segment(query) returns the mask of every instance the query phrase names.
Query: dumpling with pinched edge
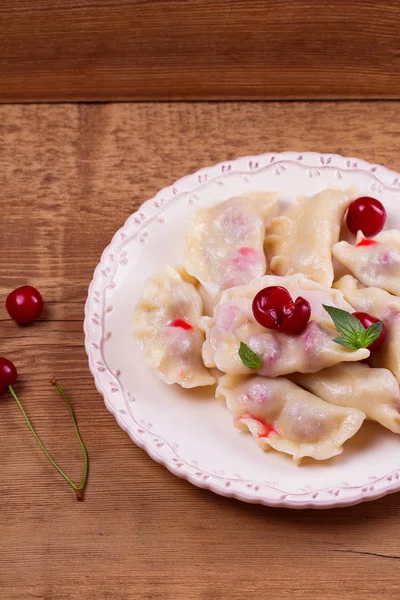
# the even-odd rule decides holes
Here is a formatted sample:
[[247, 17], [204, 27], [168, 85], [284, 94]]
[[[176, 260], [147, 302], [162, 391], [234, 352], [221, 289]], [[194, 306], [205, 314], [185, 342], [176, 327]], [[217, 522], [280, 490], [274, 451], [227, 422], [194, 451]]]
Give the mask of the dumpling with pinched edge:
[[371, 239], [366, 239], [361, 232], [358, 232], [355, 245], [352, 245], [345, 241], [341, 241], [333, 246], [332, 251], [335, 258], [341, 263], [366, 286], [373, 286], [379, 288], [396, 295], [400, 295], [400, 230], [388, 230], [381, 233]]
[[[206, 334], [206, 340], [203, 346], [203, 359], [206, 367], [216, 367], [227, 374], [247, 374], [254, 372], [243, 364], [238, 353], [241, 341], [260, 357], [262, 364], [257, 373], [269, 377], [274, 377], [295, 372], [314, 372], [341, 362], [362, 360], [369, 356], [369, 350], [363, 348], [355, 351], [346, 348], [333, 341], [338, 334], [329, 316], [322, 307], [323, 303], [352, 312], [352, 308], [344, 299], [343, 294], [307, 279], [302, 274], [284, 277], [267, 276], [254, 280], [249, 284], [226, 290], [214, 310], [213, 317], [203, 317], [199, 323]], [[309, 301], [311, 306], [311, 319], [301, 335], [292, 335], [264, 328], [255, 320], [252, 310], [252, 302], [255, 295], [263, 288], [277, 285], [284, 287], [290, 292], [293, 298], [300, 295]]]
[[360, 428], [365, 418], [365, 414], [357, 409], [339, 407], [324, 401], [299, 387], [287, 379], [281, 377], [273, 379], [257, 376], [238, 376], [224, 375], [219, 381], [216, 393], [217, 397], [225, 399], [228, 407], [233, 414], [235, 426], [249, 430], [264, 450], [271, 448], [292, 455], [295, 462], [299, 462], [304, 457], [311, 457], [317, 460], [326, 460], [343, 452], [343, 443], [354, 435]]
[[385, 326], [386, 336], [383, 344], [380, 349], [372, 353], [369, 361], [372, 366], [387, 368], [400, 380], [400, 297], [394, 296], [382, 289], [375, 287], [365, 287], [350, 275], [346, 275], [333, 285], [342, 292], [346, 299], [354, 308], [355, 312], [365, 312], [383, 321]]
[[300, 196], [295, 204], [283, 215], [272, 219], [270, 224], [265, 242], [265, 249], [270, 271], [279, 276], [301, 273], [314, 280], [329, 287], [332, 285], [334, 275], [331, 248], [339, 240], [340, 228], [346, 210], [356, 195], [356, 188], [350, 188], [344, 191], [333, 189], [327, 189], [312, 197]]
[[235, 298], [245, 296], [252, 299], [259, 291], [265, 287], [274, 286], [280, 286], [286, 288], [294, 300], [299, 296], [306, 298], [310, 304], [311, 310], [311, 320], [314, 320], [321, 324], [335, 328], [331, 318], [323, 307], [324, 304], [339, 308], [348, 312], [353, 312], [353, 308], [340, 290], [325, 286], [307, 277], [301, 273], [297, 273], [292, 275], [284, 276], [267, 275], [261, 278], [256, 279], [244, 286], [240, 286], [227, 291], [225, 297]]
[[396, 378], [388, 369], [380, 368], [371, 368], [367, 365], [359, 363], [337, 365], [313, 374], [296, 374], [290, 377], [292, 381], [324, 400], [335, 405], [359, 409], [366, 414], [367, 418], [376, 421], [395, 433], [400, 433], [400, 395], [399, 384]]
[[187, 274], [183, 268], [166, 266], [162, 270], [149, 278], [143, 287], [141, 297], [135, 309], [134, 328], [136, 340], [147, 362], [167, 384], [177, 383], [186, 388], [214, 385], [215, 379], [202, 363], [201, 350], [205, 337], [199, 326], [199, 320], [202, 314], [202, 301], [195, 285], [195, 280]]
[[210, 207], [195, 212], [189, 218], [187, 230], [184, 264], [187, 271], [201, 283], [209, 297], [211, 302], [216, 300], [222, 290], [249, 282], [254, 278], [264, 275], [266, 270], [266, 261], [263, 249], [266, 222], [269, 217], [277, 213], [277, 194], [273, 192], [254, 191], [232, 198]]

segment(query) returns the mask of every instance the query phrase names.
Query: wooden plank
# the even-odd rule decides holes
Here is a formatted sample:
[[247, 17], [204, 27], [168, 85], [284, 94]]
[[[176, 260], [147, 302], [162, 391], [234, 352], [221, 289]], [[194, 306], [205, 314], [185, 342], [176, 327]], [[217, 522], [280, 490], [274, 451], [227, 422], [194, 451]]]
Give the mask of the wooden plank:
[[[175, 478], [135, 446], [107, 412], [90, 375], [83, 346], [82, 319], [88, 284], [102, 251], [117, 228], [140, 203], [188, 172], [234, 156], [284, 149], [315, 150], [359, 157], [400, 170], [398, 147], [398, 104], [394, 102], [320, 103], [252, 103], [40, 105], [0, 106], [0, 354], [9, 356], [20, 368], [19, 394], [40, 433], [67, 471], [79, 479], [83, 463], [64, 407], [46, 381], [56, 373], [71, 397], [92, 460], [86, 502], [77, 504], [73, 494], [40, 454], [11, 398], [1, 397], [0, 475], [0, 597], [5, 600], [233, 600], [253, 599], [300, 600], [375, 600], [377, 591], [384, 600], [399, 600], [398, 572], [400, 521], [399, 494], [350, 509], [299, 512], [248, 505], [220, 497]], [[28, 281], [41, 289], [48, 305], [44, 319], [30, 327], [19, 328], [7, 318], [2, 301], [12, 288]]]
[[398, 33], [400, 14], [400, 0], [349, 0], [339, 3], [332, 0], [102, 0], [2, 0], [0, 7], [0, 102], [198, 99], [273, 99], [400, 98], [400, 39]]

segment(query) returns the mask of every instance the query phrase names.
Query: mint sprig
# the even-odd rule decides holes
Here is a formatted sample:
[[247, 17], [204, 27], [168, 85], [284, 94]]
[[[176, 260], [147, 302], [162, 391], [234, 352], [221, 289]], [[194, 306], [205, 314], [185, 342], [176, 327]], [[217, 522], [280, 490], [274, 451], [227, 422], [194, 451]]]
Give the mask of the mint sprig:
[[338, 331], [341, 335], [333, 340], [335, 342], [345, 347], [355, 350], [362, 348], [368, 348], [371, 344], [377, 340], [381, 333], [383, 325], [382, 321], [373, 324], [366, 329], [358, 319], [347, 311], [322, 304], [323, 308], [328, 312]]
[[240, 358], [245, 366], [249, 368], [254, 370], [258, 369], [262, 366], [262, 362], [259, 356], [255, 353], [244, 343], [240, 341], [240, 346], [238, 352]]

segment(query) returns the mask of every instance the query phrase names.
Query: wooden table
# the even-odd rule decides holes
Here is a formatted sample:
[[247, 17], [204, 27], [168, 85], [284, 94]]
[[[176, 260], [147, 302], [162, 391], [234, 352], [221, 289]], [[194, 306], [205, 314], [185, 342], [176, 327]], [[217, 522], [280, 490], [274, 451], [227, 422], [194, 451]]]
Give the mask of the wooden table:
[[55, 101], [183, 100], [346, 99], [395, 99], [400, 97], [400, 48], [398, 30], [400, 15], [400, 0], [347, 0], [338, 4], [337, 0], [120, 0], [17, 0], [0, 0], [0, 102]]
[[82, 320], [87, 288], [101, 253], [115, 231], [139, 204], [184, 174], [223, 159], [271, 150], [314, 150], [358, 156], [400, 171], [399, 137], [399, 104], [393, 102], [289, 103], [100, 104], [92, 105], [17, 105], [0, 107], [0, 280], [1, 304], [10, 290], [26, 281], [40, 288], [48, 304], [43, 320], [27, 328], [17, 328], [0, 306], [0, 353], [17, 363], [21, 375], [16, 388], [41, 435], [69, 473], [79, 480], [83, 463], [65, 409], [47, 380], [55, 373], [70, 395], [91, 457], [90, 476], [85, 502], [80, 504], [35, 445], [12, 398], [2, 397], [0, 452], [0, 598], [6, 600], [239, 600], [317, 600], [399, 598], [400, 588], [396, 559], [400, 559], [400, 494], [352, 508], [324, 511], [294, 511], [242, 504], [196, 488], [156, 464], [119, 429], [94, 387], [83, 346]]

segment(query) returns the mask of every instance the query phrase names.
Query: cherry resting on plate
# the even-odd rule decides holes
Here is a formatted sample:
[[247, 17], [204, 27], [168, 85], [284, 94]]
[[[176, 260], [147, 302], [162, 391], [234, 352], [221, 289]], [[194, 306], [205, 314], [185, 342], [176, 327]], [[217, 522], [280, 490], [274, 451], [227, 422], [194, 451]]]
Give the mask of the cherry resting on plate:
[[[366, 329], [375, 323], [381, 320], [364, 312], [356, 312], [352, 314], [361, 322], [361, 323]], [[371, 352], [378, 350], [382, 345], [385, 339], [386, 334], [384, 325], [382, 325], [382, 330], [379, 336], [368, 348]]]
[[347, 213], [346, 221], [348, 229], [356, 235], [359, 230], [366, 236], [373, 236], [377, 234], [383, 229], [386, 219], [386, 210], [380, 201], [370, 197], [361, 197], [351, 203]]
[[252, 304], [252, 308], [254, 317], [259, 324], [269, 329], [275, 329], [287, 334], [298, 335], [303, 332], [309, 321], [311, 313], [311, 308], [309, 302], [300, 296], [294, 302], [287, 289], [280, 286], [272, 286], [260, 290], [255, 297]]
[[38, 319], [42, 314], [44, 306], [43, 299], [40, 293], [36, 288], [27, 285], [18, 288], [9, 294], [6, 301], [6, 308], [11, 318], [20, 324], [28, 324]]

